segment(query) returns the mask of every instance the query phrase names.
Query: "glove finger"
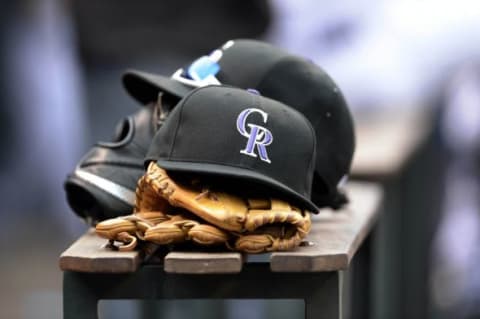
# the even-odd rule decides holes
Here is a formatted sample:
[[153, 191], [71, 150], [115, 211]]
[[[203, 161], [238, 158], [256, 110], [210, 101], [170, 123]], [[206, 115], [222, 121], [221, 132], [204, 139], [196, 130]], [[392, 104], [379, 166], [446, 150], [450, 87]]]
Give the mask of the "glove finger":
[[191, 228], [188, 232], [189, 237], [195, 242], [204, 245], [216, 245], [221, 244], [226, 242], [229, 238], [228, 234], [224, 231], [216, 227], [210, 225], [200, 224]]
[[310, 231], [311, 229], [311, 215], [310, 213], [306, 213], [304, 220], [304, 222], [300, 225], [298, 225], [297, 230], [299, 233], [299, 235], [302, 239], [306, 237]]
[[245, 229], [248, 231], [253, 231], [258, 228], [265, 225], [278, 223], [295, 225], [297, 227], [302, 227], [305, 222], [305, 217], [300, 213], [296, 211], [290, 210], [249, 210], [245, 223]]
[[186, 239], [186, 235], [182, 228], [173, 223], [165, 222], [156, 225], [146, 230], [144, 234], [144, 240], [152, 242], [161, 245], [166, 245], [168, 244], [184, 242]]
[[223, 230], [211, 225], [201, 224], [198, 222], [181, 215], [174, 215], [170, 220], [156, 225], [147, 229], [144, 236], [145, 240], [160, 244], [169, 244], [182, 242], [187, 240], [191, 240], [202, 245], [215, 245], [225, 243], [228, 239], [228, 234]]
[[284, 251], [291, 250], [299, 246], [302, 241], [298, 233], [293, 236], [289, 238], [277, 238], [272, 236], [268, 234], [262, 234], [246, 235], [242, 236], [236, 240], [235, 245], [235, 249], [242, 252], [251, 253], [257, 253], [277, 251]]
[[96, 233], [101, 237], [109, 239], [115, 239], [117, 235], [122, 232], [126, 232], [132, 234], [134, 234], [139, 231], [142, 233], [148, 228], [160, 222], [167, 220], [169, 217], [161, 212], [140, 212], [140, 213], [109, 219], [101, 222], [96, 225]]
[[140, 223], [141, 222], [148, 225], [153, 226], [159, 223], [166, 221], [170, 219], [170, 217], [164, 213], [160, 211], [145, 211], [141, 212], [138, 212], [132, 215], [127, 216], [124, 218], [138, 223]]
[[131, 233], [135, 233], [136, 229], [136, 226], [134, 222], [125, 219], [121, 217], [110, 219], [101, 222], [96, 225], [95, 229], [97, 234], [101, 237], [106, 238], [112, 240], [116, 239], [117, 235], [122, 232]]
[[299, 246], [311, 229], [311, 219], [309, 213], [305, 213], [305, 216], [301, 216], [303, 221], [295, 224], [284, 223], [279, 225], [273, 224], [265, 224], [261, 227], [256, 228], [255, 231], [241, 235], [236, 241], [234, 246], [235, 250], [250, 253], [257, 253], [275, 251], [282, 251], [291, 250]]
[[234, 248], [237, 251], [248, 253], [261, 253], [266, 251], [267, 247], [271, 246], [273, 241], [268, 235], [247, 235], [239, 238], [235, 241]]
[[193, 221], [188, 219], [187, 219], [180, 215], [172, 215], [169, 220], [165, 221], [147, 229], [144, 235], [145, 240], [153, 242], [162, 245], [182, 242], [186, 240], [188, 231], [191, 228], [197, 223]]

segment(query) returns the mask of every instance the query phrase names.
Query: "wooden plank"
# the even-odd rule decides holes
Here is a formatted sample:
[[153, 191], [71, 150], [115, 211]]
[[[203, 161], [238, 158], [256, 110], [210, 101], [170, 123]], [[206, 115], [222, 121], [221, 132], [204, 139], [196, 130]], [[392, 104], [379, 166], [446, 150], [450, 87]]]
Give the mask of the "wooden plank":
[[66, 250], [61, 254], [59, 262], [60, 268], [64, 271], [91, 272], [102, 273], [118, 273], [133, 272], [137, 270], [142, 260], [140, 251], [123, 252], [115, 251], [105, 247], [108, 241], [96, 235], [93, 229], [90, 229]]
[[[226, 273], [241, 273], [243, 262], [266, 262], [270, 259], [272, 271], [290, 271], [294, 272], [305, 271], [330, 271], [346, 269], [359, 246], [369, 232], [378, 212], [378, 208], [382, 197], [382, 191], [378, 184], [351, 182], [346, 187], [351, 201], [345, 209], [335, 212], [328, 210], [324, 210], [318, 215], [313, 216], [313, 224], [311, 232], [306, 239], [313, 245], [300, 247], [296, 251], [257, 255], [249, 255], [243, 256], [239, 253], [233, 252], [172, 252], [167, 255], [164, 261], [165, 271], [170, 273], [193, 274]], [[143, 253], [138, 251], [128, 252], [117, 252], [105, 247], [107, 241], [97, 236], [91, 229], [67, 249], [60, 257], [60, 269], [81, 272], [114, 273], [133, 272], [137, 270], [143, 260]]]
[[281, 272], [309, 272], [342, 270], [347, 269], [351, 260], [358, 248], [369, 232], [379, 212], [379, 208], [383, 194], [381, 187], [373, 183], [364, 183], [352, 182], [347, 185], [347, 191], [351, 202], [342, 210], [335, 212], [331, 210], [323, 210], [317, 215], [313, 216], [312, 229], [306, 240], [311, 244], [289, 252], [273, 252], [270, 259], [272, 271]]
[[408, 161], [412, 154], [425, 139], [431, 127], [429, 117], [425, 112], [413, 111], [401, 111], [395, 110], [395, 112], [387, 112], [378, 114], [372, 118], [362, 119], [356, 124], [356, 148], [352, 164], [351, 175], [354, 177], [371, 180], [375, 180], [387, 178], [393, 176], [399, 172]]
[[239, 273], [242, 269], [243, 260], [241, 253], [231, 252], [222, 252], [216, 253], [208, 252], [170, 252], [165, 258], [164, 270], [169, 273], [190, 274], [228, 273]]

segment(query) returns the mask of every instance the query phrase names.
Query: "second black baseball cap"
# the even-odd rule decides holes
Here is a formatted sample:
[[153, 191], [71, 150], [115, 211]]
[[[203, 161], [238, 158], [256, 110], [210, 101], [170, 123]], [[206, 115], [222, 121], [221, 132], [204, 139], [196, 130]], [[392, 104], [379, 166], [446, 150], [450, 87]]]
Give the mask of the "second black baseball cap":
[[[194, 173], [228, 179], [230, 184], [238, 183], [244, 185], [243, 189], [259, 185], [271, 195], [278, 196], [301, 208], [317, 213], [319, 208], [311, 201], [311, 191], [316, 151], [315, 134], [310, 122], [298, 111], [279, 102], [242, 89], [224, 86], [208, 86], [192, 91], [178, 103], [154, 137], [145, 160], [146, 165], [155, 160], [159, 166], [170, 172]], [[266, 195], [257, 193], [258, 197]], [[229, 188], [233, 185], [224, 185]]]
[[316, 133], [318, 148], [312, 194], [313, 201], [320, 207], [328, 206], [336, 208], [345, 202], [345, 198], [337, 186], [348, 177], [355, 147], [354, 126], [351, 114], [340, 90], [328, 74], [318, 66], [303, 57], [291, 54], [277, 47], [261, 41], [242, 39], [228, 41], [207, 56], [202, 56], [190, 64], [178, 70], [170, 77], [135, 71], [128, 71], [123, 78], [125, 87], [132, 96], [144, 103], [156, 99], [160, 90], [172, 96], [182, 97], [194, 88], [212, 84], [224, 84], [244, 88], [255, 88], [262, 95], [279, 101], [295, 108], [311, 121]]

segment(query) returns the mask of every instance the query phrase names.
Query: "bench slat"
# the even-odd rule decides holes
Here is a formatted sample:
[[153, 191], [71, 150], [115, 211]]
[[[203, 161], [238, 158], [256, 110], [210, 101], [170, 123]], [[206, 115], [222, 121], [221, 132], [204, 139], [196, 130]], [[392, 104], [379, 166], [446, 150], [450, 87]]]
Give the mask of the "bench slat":
[[66, 250], [61, 254], [59, 262], [60, 268], [64, 271], [92, 272], [111, 273], [116, 273], [133, 272], [137, 270], [142, 260], [141, 255], [138, 251], [123, 252], [115, 251], [105, 247], [108, 241], [96, 235], [94, 230], [90, 229]]
[[170, 252], [165, 258], [164, 270], [169, 273], [194, 274], [221, 273], [238, 273], [241, 271], [243, 262], [241, 254], [236, 252], [222, 252], [218, 253], [196, 252]]
[[292, 252], [273, 252], [270, 258], [272, 272], [308, 272], [342, 270], [347, 268], [354, 254], [369, 232], [378, 214], [382, 198], [382, 189], [374, 183], [358, 183], [350, 182], [347, 187], [350, 203], [342, 210], [335, 212], [325, 209], [319, 214], [312, 217], [312, 229], [306, 240], [313, 245], [301, 247]]
[[[301, 247], [293, 251], [259, 255], [245, 255], [235, 252], [184, 252], [176, 251], [168, 253], [164, 260], [164, 267], [166, 272], [188, 274], [225, 273], [237, 273], [241, 271], [244, 262], [270, 262], [272, 271], [283, 272], [305, 272], [328, 271], [346, 269], [359, 246], [368, 234], [377, 215], [382, 197], [382, 190], [378, 185], [371, 183], [360, 183], [350, 182], [347, 186], [347, 190], [350, 200], [350, 205], [338, 212], [324, 210], [318, 215], [314, 215], [312, 229], [307, 239], [314, 245]], [[105, 247], [107, 240], [97, 236], [93, 230], [89, 230], [62, 254], [60, 258], [60, 268], [65, 271], [116, 273], [136, 271], [144, 259], [145, 251], [119, 252]], [[153, 244], [148, 250], [153, 251]]]

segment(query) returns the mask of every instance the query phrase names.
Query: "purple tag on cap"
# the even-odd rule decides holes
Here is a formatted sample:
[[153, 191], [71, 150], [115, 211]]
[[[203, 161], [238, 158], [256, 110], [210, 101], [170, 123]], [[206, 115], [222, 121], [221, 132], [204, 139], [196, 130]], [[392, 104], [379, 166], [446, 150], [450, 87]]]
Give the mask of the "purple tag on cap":
[[248, 92], [253, 94], [260, 95], [260, 92], [258, 90], [251, 88], [246, 89]]

